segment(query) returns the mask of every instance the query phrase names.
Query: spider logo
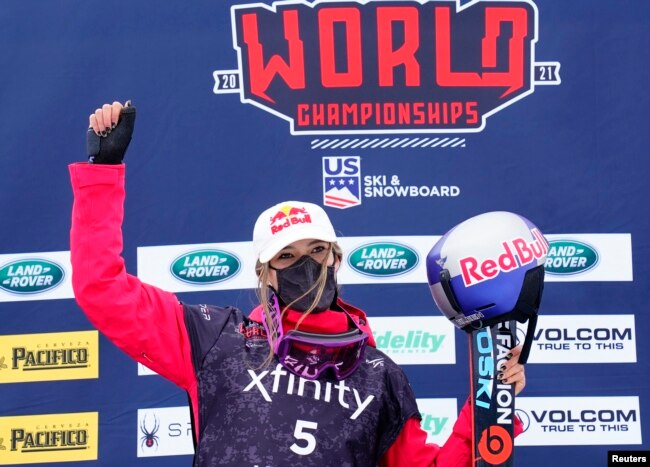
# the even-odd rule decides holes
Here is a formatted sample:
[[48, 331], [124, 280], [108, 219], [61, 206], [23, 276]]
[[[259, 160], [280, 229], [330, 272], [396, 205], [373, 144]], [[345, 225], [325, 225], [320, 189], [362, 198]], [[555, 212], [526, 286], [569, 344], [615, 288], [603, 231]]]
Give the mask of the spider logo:
[[155, 445], [157, 451], [159, 437], [155, 434], [159, 431], [160, 424], [154, 413], [154, 427], [150, 432], [147, 428], [147, 416], [145, 413], [145, 417], [140, 425], [140, 431], [145, 435], [141, 437], [141, 449], [145, 450], [144, 449], [145, 445], [148, 449]]

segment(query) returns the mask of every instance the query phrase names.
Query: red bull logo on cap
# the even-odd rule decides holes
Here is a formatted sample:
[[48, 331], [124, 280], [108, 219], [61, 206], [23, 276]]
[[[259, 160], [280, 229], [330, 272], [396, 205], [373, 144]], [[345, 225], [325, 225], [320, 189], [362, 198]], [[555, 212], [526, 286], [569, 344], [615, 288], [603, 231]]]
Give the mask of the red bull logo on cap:
[[496, 258], [489, 258], [482, 260], [473, 255], [458, 259], [462, 275], [463, 282], [466, 287], [480, 283], [494, 278], [501, 272], [507, 272], [524, 266], [545, 256], [549, 248], [547, 242], [537, 228], [530, 230], [534, 237], [532, 241], [519, 237], [502, 243], [503, 253]]
[[305, 208], [302, 208], [288, 205], [284, 205], [276, 214], [271, 217], [270, 221], [271, 233], [274, 235], [281, 231], [294, 225], [303, 224], [312, 222], [311, 217]]

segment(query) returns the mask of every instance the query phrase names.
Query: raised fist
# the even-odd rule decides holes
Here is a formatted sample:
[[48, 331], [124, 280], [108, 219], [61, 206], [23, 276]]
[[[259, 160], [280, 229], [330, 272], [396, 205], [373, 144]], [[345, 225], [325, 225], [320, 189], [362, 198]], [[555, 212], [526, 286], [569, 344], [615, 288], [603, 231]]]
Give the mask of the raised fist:
[[121, 103], [105, 104], [88, 117], [90, 126], [87, 132], [87, 142], [88, 162], [96, 164], [121, 164], [133, 133], [136, 111], [135, 107], [128, 100], [124, 107]]

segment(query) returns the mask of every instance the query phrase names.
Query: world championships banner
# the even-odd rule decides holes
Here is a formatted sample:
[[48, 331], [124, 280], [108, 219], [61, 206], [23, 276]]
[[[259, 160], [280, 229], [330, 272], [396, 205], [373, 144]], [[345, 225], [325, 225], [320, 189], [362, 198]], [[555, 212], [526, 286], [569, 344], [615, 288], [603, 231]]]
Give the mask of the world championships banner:
[[[432, 244], [452, 226], [479, 213], [504, 209], [533, 220], [549, 242], [544, 297], [527, 373], [527, 384], [515, 407], [527, 430], [515, 440], [515, 464], [533, 466], [605, 465], [605, 451], [644, 449], [647, 444], [649, 321], [646, 315], [650, 257], [650, 220], [644, 215], [647, 187], [648, 29], [649, 3], [643, 0], [616, 2], [525, 0], [411, 0], [235, 2], [193, 1], [37, 2], [6, 2], [0, 14], [0, 60], [7, 68], [0, 76], [4, 112], [0, 133], [0, 320], [0, 458], [11, 464], [52, 462], [138, 466], [153, 462], [163, 467], [191, 465], [191, 438], [185, 393], [127, 357], [88, 321], [74, 300], [69, 255], [71, 196], [65, 165], [86, 160], [84, 140], [89, 114], [105, 102], [132, 100], [139, 114], [127, 157], [123, 255], [126, 271], [176, 294], [183, 302], [254, 307], [254, 264], [250, 242], [256, 215], [277, 202], [295, 200], [321, 204], [331, 217], [345, 253], [339, 274], [343, 297], [366, 311], [379, 348], [405, 369], [423, 416], [421, 425], [432, 442], [443, 443], [469, 393], [466, 338], [435, 309], [426, 281], [425, 257]], [[270, 221], [277, 227], [306, 219], [288, 203]], [[483, 278], [479, 260], [464, 272], [475, 281]], [[511, 258], [526, 258], [524, 244]]]

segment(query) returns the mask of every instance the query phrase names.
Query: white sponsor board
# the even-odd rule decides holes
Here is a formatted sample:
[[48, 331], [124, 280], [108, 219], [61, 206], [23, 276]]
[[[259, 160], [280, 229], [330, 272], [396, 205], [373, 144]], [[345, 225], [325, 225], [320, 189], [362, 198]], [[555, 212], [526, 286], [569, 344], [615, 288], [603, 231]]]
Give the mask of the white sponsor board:
[[452, 433], [453, 426], [458, 416], [457, 399], [453, 398], [418, 398], [416, 401], [422, 417], [420, 425], [423, 430], [427, 432], [427, 443], [433, 443], [442, 446]]
[[149, 457], [183, 455], [193, 455], [194, 451], [189, 406], [176, 407], [139, 409], [137, 420], [137, 457]]
[[[145, 282], [171, 292], [186, 292], [206, 290], [221, 290], [255, 288], [257, 280], [254, 272], [255, 264], [255, 258], [253, 253], [252, 242], [233, 242], [231, 243], [220, 243], [142, 247], [138, 247], [138, 277]], [[222, 268], [220, 264], [212, 264], [211, 260], [217, 258], [218, 252], [224, 252], [237, 258], [239, 270], [232, 268], [228, 270]], [[204, 254], [205, 264], [192, 264], [193, 259], [200, 263], [198, 252], [217, 252], [211, 258]], [[206, 277], [214, 276], [215, 282], [206, 281]], [[182, 268], [184, 260], [189, 267]], [[180, 263], [181, 267], [177, 269], [173, 267]]]
[[[567, 256], [556, 257], [553, 261], [569, 265], [579, 265], [578, 269], [568, 274], [562, 274], [546, 273], [545, 281], [552, 282], [599, 281], [633, 281], [633, 272], [631, 234], [555, 234], [546, 236], [551, 246], [550, 255], [555, 251], [553, 241], [567, 242], [580, 242], [586, 253], [592, 252], [597, 258], [596, 264], [590, 265], [586, 257], [581, 256], [578, 252], [572, 252]], [[554, 268], [548, 268], [550, 272]]]
[[71, 281], [70, 251], [65, 251], [51, 252], [25, 253], [0, 255], [0, 302], [30, 301], [37, 300], [66, 299], [74, 298]]
[[[254, 288], [256, 284], [255, 265], [252, 242], [221, 243], [138, 247], [138, 275], [142, 281], [172, 292], [187, 292], [205, 290], [220, 290]], [[343, 237], [338, 240], [344, 251], [344, 259], [338, 272], [338, 283], [344, 284], [427, 283], [426, 256], [441, 236], [407, 236], [375, 237]], [[555, 234], [545, 236], [549, 241], [569, 239], [589, 243], [598, 253], [598, 262], [590, 269], [568, 275], [546, 275], [545, 280], [550, 282], [587, 281], [632, 281], [632, 267], [631, 234]], [[225, 257], [208, 259], [201, 263], [199, 259], [182, 259], [193, 253], [205, 250], [216, 250], [236, 257], [238, 269], [233, 266], [224, 267], [219, 261], [228, 261]], [[181, 269], [174, 275], [174, 267], [179, 261], [194, 269]], [[348, 255], [354, 255], [358, 259], [351, 264], [347, 261]], [[204, 279], [214, 273], [215, 279], [212, 283]], [[357, 266], [363, 263], [366, 267]]]
[[[339, 242], [344, 252], [344, 259], [338, 272], [338, 281], [343, 284], [403, 283], [427, 283], [426, 262], [426, 256], [435, 243], [439, 240], [440, 236], [396, 236], [394, 237], [349, 237], [341, 238]], [[419, 261], [415, 262], [409, 258], [401, 259], [410, 256], [408, 252], [415, 252]], [[398, 255], [408, 253], [402, 257]], [[382, 274], [388, 270], [389, 274]]]
[[442, 317], [420, 316], [401, 316], [397, 317], [368, 317], [377, 344], [377, 348], [383, 352], [399, 365], [418, 364], [455, 364], [455, 329], [448, 319]]
[[[630, 314], [620, 315], [540, 315], [538, 321], [528, 363], [633, 363], [637, 362], [636, 347], [635, 316]], [[518, 323], [518, 341], [522, 344], [525, 334], [526, 324]]]
[[517, 397], [516, 402], [516, 413], [523, 422], [524, 432], [515, 439], [515, 444], [521, 446], [584, 445], [633, 445], [642, 444], [641, 425], [638, 396], [631, 397]]

